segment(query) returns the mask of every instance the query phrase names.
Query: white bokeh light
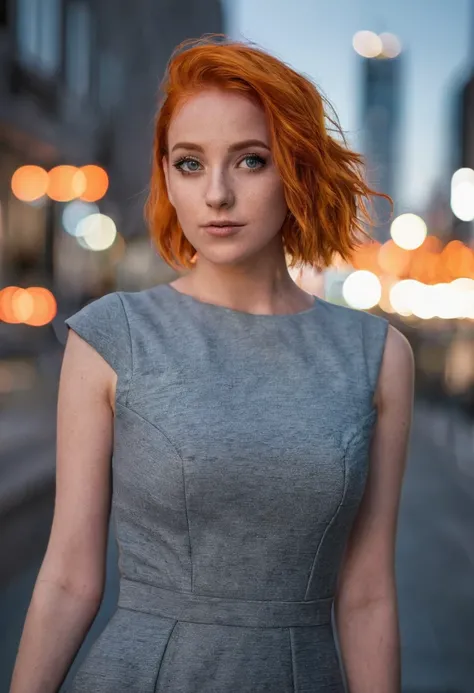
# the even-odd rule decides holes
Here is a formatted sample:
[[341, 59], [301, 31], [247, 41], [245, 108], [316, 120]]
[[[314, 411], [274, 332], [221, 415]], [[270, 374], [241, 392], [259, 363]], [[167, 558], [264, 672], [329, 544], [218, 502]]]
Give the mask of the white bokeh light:
[[408, 279], [399, 281], [392, 286], [389, 295], [389, 299], [393, 309], [400, 315], [407, 317], [413, 314], [412, 309], [412, 302], [413, 296], [418, 289], [420, 283], [415, 280]]
[[461, 220], [468, 222], [474, 220], [474, 170], [470, 168], [460, 168], [453, 174], [451, 182], [451, 208], [455, 216]]
[[397, 57], [401, 52], [402, 49], [400, 41], [397, 36], [391, 33], [385, 32], [379, 35], [379, 37], [382, 43], [382, 53], [384, 57], [392, 59]]
[[378, 304], [382, 295], [382, 289], [380, 281], [376, 275], [366, 270], [360, 270], [352, 273], [348, 276], [344, 282], [342, 290], [343, 297], [347, 304], [351, 307], [359, 309], [370, 309]]
[[352, 44], [355, 51], [363, 57], [370, 58], [374, 58], [378, 56], [382, 53], [383, 47], [382, 40], [378, 35], [371, 31], [362, 30], [356, 33], [353, 38]]
[[99, 211], [97, 205], [77, 200], [75, 200], [65, 205], [62, 216], [62, 221], [64, 229], [72, 236], [79, 236], [78, 230], [84, 232], [87, 228], [85, 225], [79, 226], [80, 222], [87, 217], [93, 214], [97, 214]]
[[410, 213], [406, 213], [395, 218], [391, 225], [390, 231], [393, 241], [401, 248], [407, 250], [414, 250], [422, 245], [427, 235], [427, 226], [423, 219], [417, 215]]
[[106, 215], [102, 214], [93, 214], [88, 216], [80, 221], [77, 228], [78, 241], [82, 247], [95, 251], [107, 250], [114, 242], [117, 234], [117, 230], [114, 221]]

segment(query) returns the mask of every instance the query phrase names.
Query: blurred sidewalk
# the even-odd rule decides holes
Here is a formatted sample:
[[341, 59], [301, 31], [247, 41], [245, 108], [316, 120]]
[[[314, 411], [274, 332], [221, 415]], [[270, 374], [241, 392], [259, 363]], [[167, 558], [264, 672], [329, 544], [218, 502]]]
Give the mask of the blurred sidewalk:
[[404, 693], [471, 693], [474, 689], [474, 660], [472, 656], [472, 643], [474, 638], [474, 543], [472, 539], [474, 520], [474, 423], [457, 409], [419, 400], [415, 410], [413, 431], [401, 502], [397, 547], [397, 576], [402, 646]]

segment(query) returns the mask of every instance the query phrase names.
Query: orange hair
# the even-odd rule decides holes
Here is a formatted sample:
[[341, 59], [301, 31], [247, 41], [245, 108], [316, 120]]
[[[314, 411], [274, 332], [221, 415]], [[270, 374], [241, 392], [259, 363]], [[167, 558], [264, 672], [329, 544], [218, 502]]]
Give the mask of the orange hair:
[[[313, 83], [276, 58], [249, 44], [228, 39], [219, 33], [202, 38], [184, 41], [173, 52], [161, 85], [165, 97], [156, 116], [151, 184], [145, 210], [152, 238], [162, 258], [175, 269], [192, 267], [196, 250], [184, 235], [168, 197], [161, 159], [167, 154], [167, 132], [174, 110], [187, 97], [203, 89], [214, 87], [233, 91], [257, 100], [264, 109], [270, 130], [272, 155], [283, 182], [289, 213], [281, 231], [285, 252], [292, 266], [302, 263], [321, 268], [329, 266], [336, 252], [347, 262], [365, 234], [364, 225], [372, 222], [367, 206], [371, 196], [390, 198], [369, 188], [363, 176], [363, 157], [349, 149], [336, 116], [329, 117], [324, 107], [332, 108]], [[335, 131], [341, 142], [329, 133]]]

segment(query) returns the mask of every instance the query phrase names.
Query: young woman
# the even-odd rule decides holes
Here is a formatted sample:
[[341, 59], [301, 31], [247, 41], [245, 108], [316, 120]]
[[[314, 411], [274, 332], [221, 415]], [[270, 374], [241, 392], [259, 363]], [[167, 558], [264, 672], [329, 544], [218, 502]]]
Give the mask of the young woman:
[[163, 86], [165, 96], [156, 120], [153, 173], [147, 211], [155, 244], [168, 264], [187, 271], [174, 282], [135, 292], [115, 292], [93, 302], [67, 320], [70, 330], [61, 374], [58, 414], [56, 507], [50, 540], [29, 608], [10, 693], [50, 693], [57, 691], [98, 609], [103, 591], [108, 520], [112, 504], [120, 556], [121, 581], [118, 608], [74, 677], [70, 693], [343, 693], [399, 693], [399, 638], [394, 563], [397, 514], [412, 411], [414, 362], [407, 341], [381, 317], [328, 303], [304, 292], [290, 279], [287, 260], [325, 267], [336, 253], [346, 259], [360, 240], [361, 220], [372, 192], [363, 180], [359, 157], [328, 129], [323, 99], [312, 83], [275, 58], [250, 45], [210, 38], [181, 46], [172, 57]]

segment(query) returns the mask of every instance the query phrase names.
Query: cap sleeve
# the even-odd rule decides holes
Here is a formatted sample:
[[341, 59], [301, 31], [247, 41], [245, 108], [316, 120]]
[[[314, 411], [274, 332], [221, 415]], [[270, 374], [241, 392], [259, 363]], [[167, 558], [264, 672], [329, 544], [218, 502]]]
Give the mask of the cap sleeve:
[[107, 362], [118, 375], [117, 394], [127, 394], [132, 372], [132, 363], [131, 340], [129, 325], [123, 302], [118, 292], [114, 292], [93, 301], [65, 320], [65, 324], [95, 349]]
[[383, 358], [388, 330], [390, 324], [388, 320], [384, 317], [364, 312], [365, 319], [361, 323], [363, 338], [365, 366], [371, 392], [373, 396], [377, 387], [380, 372]]

